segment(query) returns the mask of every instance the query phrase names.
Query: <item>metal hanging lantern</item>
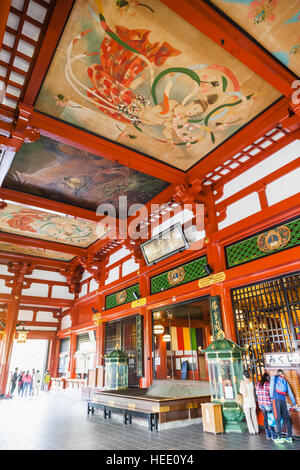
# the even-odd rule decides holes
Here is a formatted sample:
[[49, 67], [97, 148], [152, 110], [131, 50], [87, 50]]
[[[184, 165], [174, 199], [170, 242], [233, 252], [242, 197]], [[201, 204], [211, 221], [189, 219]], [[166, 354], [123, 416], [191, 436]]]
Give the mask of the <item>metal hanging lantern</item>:
[[163, 325], [157, 324], [153, 327], [154, 334], [159, 335], [164, 333], [164, 329]]
[[211, 396], [211, 402], [222, 403], [222, 410], [225, 432], [243, 432], [248, 428], [244, 422], [244, 414], [239, 404], [239, 388], [243, 373], [243, 361], [242, 363], [244, 349], [232, 341], [224, 338], [221, 338], [214, 341], [204, 350], [208, 366], [209, 377]]
[[17, 343], [26, 343], [27, 338], [27, 334], [28, 332], [24, 329], [18, 332], [17, 340]]
[[105, 357], [105, 390], [124, 390], [128, 388], [128, 355], [117, 347], [107, 355]]
[[163, 335], [163, 341], [166, 342], [170, 342], [171, 340], [171, 335], [167, 333]]

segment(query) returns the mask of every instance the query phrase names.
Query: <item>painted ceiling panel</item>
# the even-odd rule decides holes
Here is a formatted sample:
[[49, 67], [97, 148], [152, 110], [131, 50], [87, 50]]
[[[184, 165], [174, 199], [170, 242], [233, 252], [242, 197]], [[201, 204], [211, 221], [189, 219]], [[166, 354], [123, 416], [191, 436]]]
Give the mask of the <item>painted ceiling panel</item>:
[[49, 250], [45, 250], [41, 248], [34, 248], [13, 244], [8, 243], [0, 242], [0, 251], [2, 251], [20, 254], [44, 258], [48, 258], [61, 261], [69, 261], [75, 257], [72, 255], [56, 252]]
[[109, 0], [76, 0], [35, 105], [36, 110], [108, 139], [185, 171], [192, 166], [273, 103], [280, 97], [280, 93], [231, 55], [157, 0], [138, 2], [117, 2]]
[[145, 204], [167, 187], [168, 183], [129, 168], [114, 162], [42, 136], [34, 143], [28, 143], [23, 145], [20, 151], [16, 154], [9, 171], [3, 183], [4, 187], [21, 191], [84, 208], [96, 211], [99, 204], [112, 204], [117, 213], [119, 196], [127, 196], [129, 205], [135, 203]]
[[86, 248], [98, 239], [105, 232], [101, 233], [101, 225], [94, 222], [79, 219], [75, 219], [71, 217], [65, 217], [32, 209], [14, 204], [8, 203], [6, 208], [0, 212], [0, 231], [54, 242]]
[[213, 4], [221, 10], [233, 20], [255, 39], [266, 49], [293, 72], [299, 76], [300, 72], [300, 0], [212, 0]]

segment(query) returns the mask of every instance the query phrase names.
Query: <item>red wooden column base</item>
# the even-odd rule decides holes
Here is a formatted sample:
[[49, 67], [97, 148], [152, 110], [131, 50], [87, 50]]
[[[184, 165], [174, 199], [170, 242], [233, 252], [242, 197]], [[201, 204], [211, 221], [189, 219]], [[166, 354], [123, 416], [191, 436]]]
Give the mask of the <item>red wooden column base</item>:
[[0, 378], [0, 393], [1, 395], [5, 394], [8, 380], [9, 369], [11, 356], [16, 328], [20, 299], [19, 301], [19, 296], [16, 295], [14, 300], [8, 302], [8, 312], [7, 316], [8, 320], [5, 335], [4, 342], [2, 350], [2, 360]]
[[105, 323], [100, 324], [102, 325], [97, 325], [96, 328], [96, 344], [95, 363], [95, 367], [102, 366], [104, 363], [104, 355], [105, 335]]
[[58, 377], [58, 368], [59, 362], [60, 344], [61, 344], [59, 339], [57, 337], [55, 346], [54, 357], [53, 361], [52, 372], [50, 369], [51, 376], [54, 377]]
[[76, 374], [75, 370], [76, 366], [76, 357], [75, 357], [77, 342], [77, 336], [75, 333], [71, 333], [70, 336], [70, 361], [69, 365], [70, 377], [71, 379], [76, 378]]
[[144, 320], [143, 325], [144, 323], [144, 376], [140, 380], [140, 387], [145, 388], [149, 387], [152, 383], [153, 379], [153, 375], [152, 352], [152, 313], [151, 309], [146, 309], [145, 307], [141, 307], [140, 315], [143, 315]]

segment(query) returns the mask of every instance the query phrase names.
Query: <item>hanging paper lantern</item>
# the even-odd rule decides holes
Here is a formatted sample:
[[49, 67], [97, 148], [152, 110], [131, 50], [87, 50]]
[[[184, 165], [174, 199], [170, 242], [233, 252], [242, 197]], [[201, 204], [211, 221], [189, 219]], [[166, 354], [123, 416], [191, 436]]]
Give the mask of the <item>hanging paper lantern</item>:
[[154, 325], [154, 334], [158, 335], [163, 333], [164, 331], [164, 327], [162, 325], [158, 324], [156, 325]]

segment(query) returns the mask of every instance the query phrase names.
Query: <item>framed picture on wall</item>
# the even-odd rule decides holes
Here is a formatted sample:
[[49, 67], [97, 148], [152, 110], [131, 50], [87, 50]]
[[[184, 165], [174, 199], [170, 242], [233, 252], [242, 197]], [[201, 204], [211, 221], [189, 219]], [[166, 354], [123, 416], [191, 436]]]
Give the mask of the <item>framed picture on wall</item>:
[[164, 259], [180, 251], [184, 251], [185, 249], [190, 248], [188, 242], [184, 234], [182, 227], [180, 223], [176, 223], [176, 224], [161, 232], [152, 238], [141, 245], [141, 249], [146, 262], [148, 266], [155, 264]]

